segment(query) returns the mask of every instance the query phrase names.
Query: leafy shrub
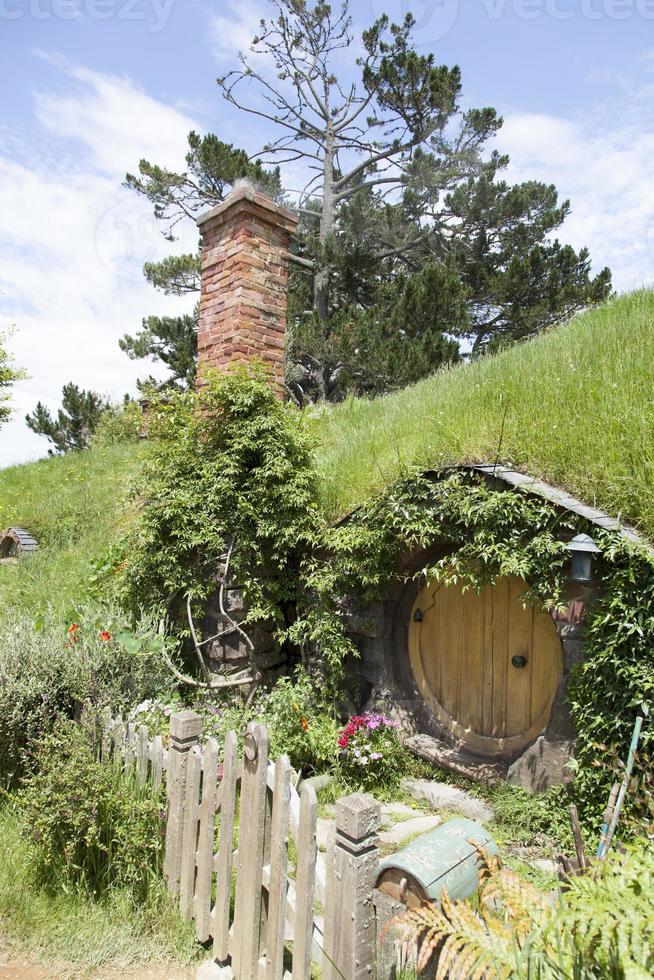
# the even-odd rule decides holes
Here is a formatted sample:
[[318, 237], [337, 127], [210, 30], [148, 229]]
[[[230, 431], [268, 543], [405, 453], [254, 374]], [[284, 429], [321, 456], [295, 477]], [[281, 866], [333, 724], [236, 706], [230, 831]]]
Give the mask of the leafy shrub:
[[134, 492], [137, 516], [121, 547], [120, 575], [114, 576], [122, 602], [136, 615], [144, 608], [175, 614], [176, 609], [186, 622], [186, 595], [199, 611], [217, 588], [217, 576], [228, 555], [231, 579], [241, 585], [248, 606], [248, 622], [266, 621], [278, 632], [285, 630], [287, 605], [298, 601], [297, 559], [299, 554], [313, 545], [322, 522], [318, 506], [312, 439], [300, 411], [281, 402], [263, 371], [241, 369], [224, 375], [209, 375], [199, 393], [172, 394], [166, 401], [152, 406], [149, 430], [158, 438], [150, 444], [149, 456]]
[[143, 424], [141, 408], [139, 404], [132, 399], [126, 398], [122, 404], [111, 405], [102, 413], [91, 441], [92, 448], [100, 448], [137, 441], [140, 437]]
[[[215, 737], [221, 750], [227, 731], [235, 731], [241, 743], [246, 722], [253, 720], [266, 725], [270, 739], [270, 757], [275, 760], [284, 753], [288, 756], [293, 767], [307, 776], [313, 773], [329, 771], [335, 763], [338, 726], [333, 714], [316, 693], [316, 685], [304, 670], [298, 669], [292, 677], [281, 677], [269, 691], [262, 691], [251, 705], [245, 706], [239, 695], [226, 693], [220, 696], [214, 692], [198, 699], [190, 706], [202, 716], [202, 740]], [[139, 724], [145, 724], [151, 735], [158, 734], [167, 739], [170, 715], [184, 707], [178, 697], [164, 701], [155, 699], [143, 701], [130, 712], [130, 719]]]
[[112, 764], [100, 762], [96, 758], [88, 731], [72, 722], [60, 722], [52, 731], [37, 743], [31, 765], [31, 771], [18, 795], [26, 831], [36, 844], [40, 870], [44, 880], [54, 886], [84, 888], [99, 896], [112, 886], [129, 889], [136, 901], [144, 901], [151, 884], [160, 874], [163, 860], [165, 809], [163, 790], [155, 794], [149, 786], [137, 791], [136, 783]]
[[36, 621], [26, 615], [6, 613], [0, 624], [0, 779], [5, 782], [15, 782], [22, 772], [25, 752], [33, 742], [50, 729], [58, 716], [73, 717], [81, 701], [88, 700], [99, 708], [109, 705], [115, 710], [123, 710], [164, 689], [170, 681], [160, 656], [161, 643], [151, 624], [145, 619], [135, 632], [126, 630], [115, 610], [87, 606], [71, 612], [63, 623], [54, 612]]
[[259, 720], [268, 727], [271, 744], [271, 757], [276, 758], [283, 754], [288, 755], [294, 768], [303, 770], [304, 774], [329, 771], [333, 766], [335, 759], [335, 748], [338, 735], [338, 726], [333, 714], [316, 693], [316, 683], [305, 671], [299, 670], [294, 676], [281, 678], [255, 709]]

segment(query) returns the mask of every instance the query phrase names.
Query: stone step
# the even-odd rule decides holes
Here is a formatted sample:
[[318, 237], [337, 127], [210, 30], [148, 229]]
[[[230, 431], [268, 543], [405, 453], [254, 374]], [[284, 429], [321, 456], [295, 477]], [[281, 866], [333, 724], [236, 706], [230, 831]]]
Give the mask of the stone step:
[[426, 734], [419, 734], [406, 739], [404, 744], [413, 754], [439, 767], [446, 769], [471, 780], [481, 782], [491, 786], [506, 780], [508, 767], [508, 763], [497, 760], [490, 760], [475, 756], [451, 745], [442, 740]]

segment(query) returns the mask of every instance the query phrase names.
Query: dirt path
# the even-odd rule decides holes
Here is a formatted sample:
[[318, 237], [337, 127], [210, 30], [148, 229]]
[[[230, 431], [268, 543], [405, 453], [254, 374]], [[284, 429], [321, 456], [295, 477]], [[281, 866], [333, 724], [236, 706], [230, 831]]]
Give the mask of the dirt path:
[[68, 980], [79, 977], [88, 980], [194, 980], [196, 967], [163, 967], [157, 964], [145, 964], [140, 967], [130, 967], [126, 969], [102, 968], [97, 971], [90, 971], [68, 964], [45, 966], [14, 955], [0, 948], [0, 980], [57, 980], [64, 977]]

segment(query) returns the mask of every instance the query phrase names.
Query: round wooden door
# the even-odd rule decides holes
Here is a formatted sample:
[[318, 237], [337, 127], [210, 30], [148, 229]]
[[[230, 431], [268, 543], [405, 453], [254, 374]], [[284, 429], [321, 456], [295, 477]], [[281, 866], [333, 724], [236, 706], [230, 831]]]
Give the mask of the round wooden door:
[[528, 584], [518, 578], [506, 577], [479, 592], [456, 585], [445, 586], [428, 583], [420, 592], [412, 610], [409, 631], [409, 652], [413, 672], [423, 696], [445, 730], [472, 752], [490, 757], [513, 753], [526, 747], [544, 731], [550, 716], [553, 700], [562, 675], [562, 649], [551, 615], [520, 599]]

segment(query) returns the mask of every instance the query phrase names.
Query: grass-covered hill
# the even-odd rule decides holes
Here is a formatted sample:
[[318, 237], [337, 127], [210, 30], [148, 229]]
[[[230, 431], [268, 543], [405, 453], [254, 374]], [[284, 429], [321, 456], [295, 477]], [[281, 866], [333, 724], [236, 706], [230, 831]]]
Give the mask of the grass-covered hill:
[[428, 468], [447, 463], [500, 460], [548, 481], [640, 528], [649, 537], [654, 539], [654, 291], [640, 291], [623, 296], [535, 339], [500, 354], [435, 375], [396, 394], [373, 400], [355, 399], [324, 413], [319, 422], [320, 457], [325, 504], [334, 517], [401, 473], [408, 464]]
[[[654, 541], [654, 292], [641, 290], [580, 316], [539, 338], [492, 357], [440, 373], [398, 393], [373, 400], [356, 399], [313, 413], [324, 504], [328, 518], [336, 518], [409, 468], [498, 458], [560, 487], [623, 518]], [[35, 609], [52, 600], [57, 606], [72, 607], [83, 590], [93, 563], [129, 518], [123, 504], [125, 493], [143, 457], [144, 445], [131, 443], [0, 470], [0, 527], [20, 525], [38, 538], [42, 550], [27, 562], [0, 567], [0, 607], [17, 604]]]

